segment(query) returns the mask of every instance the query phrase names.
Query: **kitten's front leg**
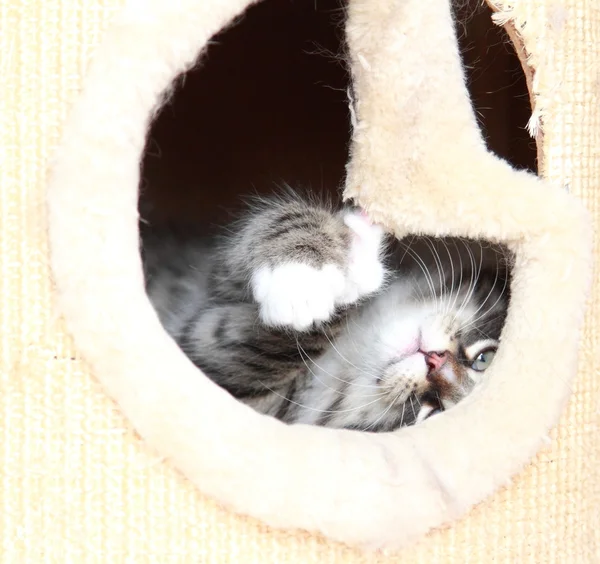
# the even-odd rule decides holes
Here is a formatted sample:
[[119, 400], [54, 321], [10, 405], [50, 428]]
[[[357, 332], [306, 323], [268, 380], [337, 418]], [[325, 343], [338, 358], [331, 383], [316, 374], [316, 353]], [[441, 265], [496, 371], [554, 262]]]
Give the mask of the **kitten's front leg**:
[[[384, 233], [381, 227], [372, 224], [364, 213], [350, 210], [334, 214], [320, 210], [311, 221], [300, 223], [291, 219], [290, 229], [285, 231], [285, 225], [279, 226], [281, 240], [277, 242], [277, 251], [271, 255], [271, 259], [253, 270], [251, 277], [252, 295], [259, 305], [261, 320], [269, 326], [288, 327], [301, 331], [330, 320], [337, 308], [355, 303], [380, 289], [384, 281], [385, 271], [381, 258]], [[328, 213], [329, 217], [323, 218], [321, 213]]]

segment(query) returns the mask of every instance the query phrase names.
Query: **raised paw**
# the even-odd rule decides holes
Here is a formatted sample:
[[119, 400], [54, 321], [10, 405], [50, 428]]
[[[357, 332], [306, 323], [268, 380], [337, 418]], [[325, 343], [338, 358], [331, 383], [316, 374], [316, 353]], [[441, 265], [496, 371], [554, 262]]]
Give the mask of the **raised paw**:
[[349, 228], [352, 236], [349, 250], [344, 293], [338, 303], [348, 304], [353, 303], [366, 296], [379, 290], [383, 284], [385, 277], [385, 269], [381, 260], [381, 250], [384, 236], [384, 232], [381, 226], [372, 223], [364, 212], [353, 212], [345, 213], [344, 222]]
[[251, 281], [251, 286], [254, 298], [259, 305], [261, 319], [266, 325], [290, 327], [300, 331], [308, 329], [314, 324], [328, 321], [334, 313], [336, 306], [349, 305], [378, 290], [384, 282], [385, 271], [381, 261], [381, 250], [384, 233], [382, 228], [372, 224], [363, 212], [347, 212], [342, 216], [344, 224], [350, 233], [343, 263], [337, 264], [328, 262], [320, 266], [310, 265], [293, 259], [273, 266], [263, 266], [254, 271]]

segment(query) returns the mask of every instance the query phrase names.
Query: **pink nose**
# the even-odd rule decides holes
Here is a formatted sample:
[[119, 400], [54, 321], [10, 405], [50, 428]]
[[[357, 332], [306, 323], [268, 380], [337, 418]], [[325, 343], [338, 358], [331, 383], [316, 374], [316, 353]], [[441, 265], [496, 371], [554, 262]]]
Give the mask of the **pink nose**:
[[444, 350], [444, 352], [433, 352], [425, 353], [425, 360], [430, 372], [437, 372], [446, 363], [447, 359], [447, 354]]

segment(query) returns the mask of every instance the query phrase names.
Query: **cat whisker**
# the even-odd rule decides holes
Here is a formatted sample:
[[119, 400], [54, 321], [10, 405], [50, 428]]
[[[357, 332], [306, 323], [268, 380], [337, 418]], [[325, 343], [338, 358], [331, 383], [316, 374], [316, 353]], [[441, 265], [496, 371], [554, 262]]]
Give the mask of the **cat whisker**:
[[[361, 373], [365, 375], [371, 379], [376, 378], [376, 376], [364, 370], [357, 366], [345, 357], [339, 350], [335, 345], [333, 341], [325, 333], [325, 336], [330, 344], [332, 348], [341, 359], [349, 365]], [[372, 385], [352, 383], [355, 385], [361, 387], [372, 387], [379, 388], [380, 386], [376, 385]], [[316, 363], [310, 359], [315, 365]], [[319, 369], [323, 370], [320, 366]]]
[[316, 367], [325, 374], [334, 379], [349, 386], [352, 386], [365, 388], [382, 389], [382, 386], [366, 384], [362, 384], [342, 379], [330, 373], [312, 359], [301, 346], [296, 336], [296, 344], [302, 360], [305, 366], [314, 377], [326, 387], [331, 390], [340, 393], [339, 391], [325, 384], [314, 372], [308, 365], [305, 359], [305, 357]]
[[440, 299], [439, 303], [436, 299], [436, 309], [439, 311], [440, 308], [438, 306], [445, 302], [444, 288], [443, 277], [442, 275], [443, 271], [443, 265], [440, 256], [431, 240], [431, 237], [425, 236], [425, 241], [427, 245], [430, 250], [436, 266], [438, 273], [439, 282], [440, 286]]
[[[482, 337], [488, 340], [496, 340], [496, 336], [492, 336], [485, 332], [480, 329], [476, 329], [476, 332]], [[499, 314], [495, 316], [488, 319], [488, 322], [492, 322], [503, 317], [503, 314]], [[469, 328], [471, 324], [461, 327], [461, 330], [465, 330]]]
[[400, 426], [402, 426], [404, 422], [405, 411], [406, 407], [406, 401], [403, 405], [400, 422]]
[[[414, 258], [423, 273], [430, 290], [432, 298], [436, 296], [435, 287], [432, 277], [426, 264], [420, 256], [412, 249], [405, 243], [403, 243], [406, 247], [406, 251]], [[414, 236], [413, 239], [414, 242]]]
[[[450, 275], [451, 283], [451, 287], [449, 293], [450, 297], [454, 295], [454, 289], [455, 275], [454, 262], [448, 245], [446, 241], [442, 238], [442, 243], [447, 253], [451, 270], [451, 277]], [[450, 299], [448, 299], [446, 304], [446, 308], [443, 314], [447, 315], [450, 311]]]
[[496, 276], [493, 285], [485, 299], [477, 310], [470, 317], [467, 321], [466, 324], [467, 327], [472, 325], [483, 318], [496, 307], [505, 294], [508, 283], [508, 277], [505, 277], [504, 285], [501, 291], [496, 300], [485, 312], [474, 319], [473, 318], [483, 307], [490, 297], [495, 287], [500, 274], [498, 269], [496, 269]]
[[[395, 407], [397, 399], [399, 398], [402, 392], [399, 392], [396, 396], [390, 403], [388, 407], [380, 414], [378, 418], [374, 420], [371, 424], [366, 427], [365, 430], [366, 431], [376, 426], [387, 413], [394, 407]], [[401, 420], [403, 420], [404, 414], [405, 404], [403, 404], [403, 411], [401, 416]]]
[[300, 403], [290, 399], [286, 396], [269, 387], [268, 385], [261, 381], [259, 381], [268, 391], [272, 393], [276, 396], [280, 398], [285, 400], [291, 404], [295, 405], [303, 409], [317, 413], [327, 414], [350, 413], [354, 411], [360, 410], [379, 401], [378, 399], [363, 405], [358, 406], [343, 410], [333, 410], [321, 409]]
[[493, 292], [496, 286], [497, 281], [500, 273], [499, 270], [498, 265], [498, 261], [496, 261], [496, 267], [495, 271], [496, 273], [494, 281], [486, 297], [483, 301], [479, 307], [467, 320], [467, 322], [475, 316], [483, 307]]
[[[303, 352], [306, 353], [299, 344], [299, 343], [296, 337], [296, 342], [299, 353], [303, 363], [312, 376], [326, 388], [335, 393], [339, 394], [344, 395], [345, 393], [344, 389], [340, 390], [334, 388], [328, 385], [320, 378], [316, 375], [314, 371], [310, 368], [305, 359]], [[318, 368], [322, 370], [308, 355], [306, 355], [309, 360]], [[334, 376], [324, 371], [327, 375], [328, 374], [331, 378], [338, 379]], [[343, 383], [348, 384], [350, 383], [343, 380], [337, 379], [342, 382]]]
[[415, 399], [417, 402], [419, 406], [419, 408], [422, 408], [422, 405], [420, 400], [418, 396], [415, 393]]
[[[456, 241], [454, 241], [454, 247], [456, 250], [459, 260], [460, 264], [459, 269], [460, 276], [457, 287], [454, 293], [454, 299], [451, 306], [449, 307], [449, 311], [455, 309], [459, 294], [461, 287], [462, 289], [464, 267], [461, 254]], [[452, 324], [454, 324], [456, 318], [456, 314], [452, 320]], [[454, 287], [454, 279], [453, 281], [453, 289]]]
[[471, 265], [471, 275], [468, 289], [460, 307], [453, 317], [452, 324], [454, 324], [467, 305], [471, 300], [474, 294], [476, 286], [476, 282], [479, 278], [481, 271], [483, 260], [483, 254], [480, 252], [480, 260], [479, 267], [476, 272], [475, 266], [476, 262], [474, 254], [469, 245], [464, 241], [464, 246], [468, 253]]
[[415, 412], [413, 400], [412, 399], [412, 395], [407, 399], [409, 399], [413, 413]]
[[482, 319], [492, 311], [500, 301], [502, 298], [504, 294], [505, 289], [504, 288], [494, 303], [482, 314], [481, 315], [465, 324], [462, 328], [463, 330], [473, 325]]

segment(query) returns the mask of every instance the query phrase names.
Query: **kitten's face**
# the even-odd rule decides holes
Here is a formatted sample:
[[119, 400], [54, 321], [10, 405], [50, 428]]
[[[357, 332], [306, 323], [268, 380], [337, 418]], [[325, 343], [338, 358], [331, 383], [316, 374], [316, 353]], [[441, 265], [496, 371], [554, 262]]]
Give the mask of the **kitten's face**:
[[440, 410], [448, 409], [466, 396], [481, 379], [484, 372], [490, 365], [498, 347], [508, 305], [508, 277], [497, 268], [485, 270], [479, 269], [475, 275], [459, 276], [455, 273], [444, 281], [417, 275], [412, 281], [396, 281], [380, 299], [376, 313], [379, 323], [371, 326], [376, 327], [374, 343], [375, 355], [378, 359], [377, 382], [391, 411], [408, 401], [414, 404], [412, 411], [419, 421]]

